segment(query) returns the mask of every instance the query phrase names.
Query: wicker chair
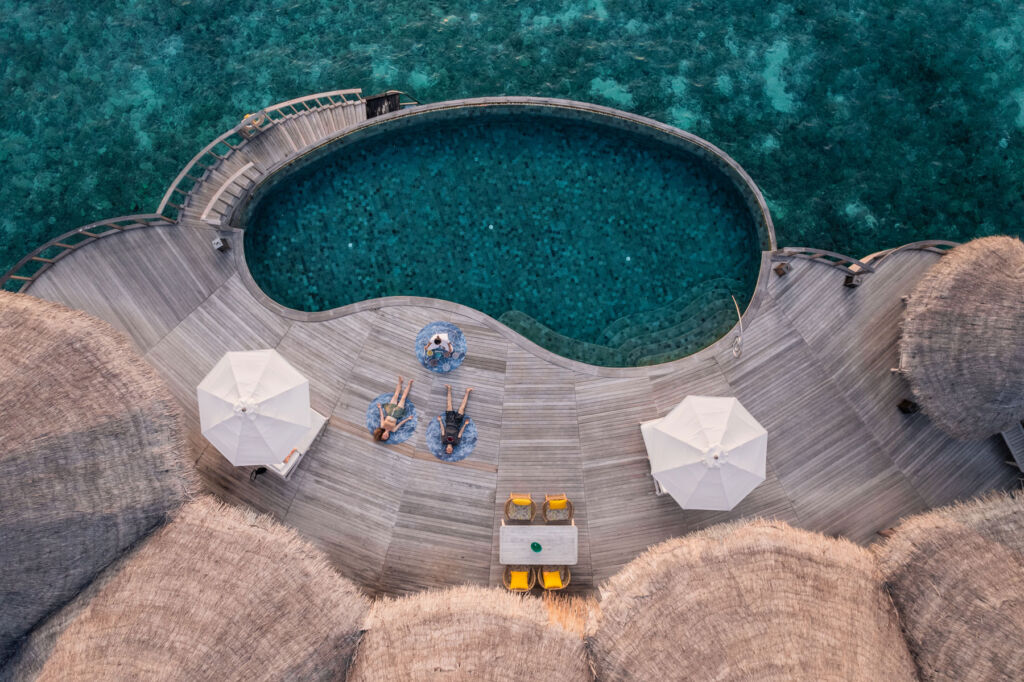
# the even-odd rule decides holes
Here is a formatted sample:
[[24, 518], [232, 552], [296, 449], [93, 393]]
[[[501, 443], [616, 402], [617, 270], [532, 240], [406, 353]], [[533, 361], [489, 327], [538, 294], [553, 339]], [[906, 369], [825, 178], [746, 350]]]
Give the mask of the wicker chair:
[[572, 521], [574, 513], [574, 508], [572, 503], [564, 493], [560, 495], [545, 495], [545, 501], [542, 506], [541, 510], [543, 519], [546, 523], [567, 524]]
[[[512, 592], [529, 592], [536, 586], [537, 578], [536, 570], [530, 566], [511, 566], [505, 566], [503, 571], [502, 580], [505, 587]], [[513, 577], [513, 573], [518, 574]], [[522, 574], [526, 574], [524, 579]], [[525, 583], [521, 582], [525, 579]]]
[[511, 493], [504, 507], [504, 514], [507, 521], [513, 523], [531, 523], [536, 515], [536, 504], [532, 499], [529, 493], [523, 494]]
[[[563, 589], [569, 585], [571, 578], [571, 572], [567, 566], [543, 566], [538, 570], [539, 582], [542, 588], [549, 591], [559, 590]], [[553, 581], [544, 576], [549, 573], [553, 574], [557, 573], [557, 579]]]

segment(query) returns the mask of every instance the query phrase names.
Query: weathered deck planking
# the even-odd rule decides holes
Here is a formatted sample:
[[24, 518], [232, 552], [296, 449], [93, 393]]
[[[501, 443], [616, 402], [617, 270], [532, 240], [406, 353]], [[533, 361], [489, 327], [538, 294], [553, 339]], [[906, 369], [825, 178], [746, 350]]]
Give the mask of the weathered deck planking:
[[[508, 493], [530, 493], [540, 506], [546, 493], [566, 493], [574, 501], [580, 554], [569, 589], [588, 590], [654, 543], [719, 522], [753, 516], [779, 518], [799, 526], [866, 542], [900, 516], [989, 490], [1018, 485], [1003, 441], [958, 442], [948, 439], [921, 415], [903, 416], [894, 406], [908, 392], [904, 379], [887, 371], [895, 362], [902, 298], [939, 255], [923, 251], [904, 251], [884, 260], [857, 290], [842, 287], [842, 272], [823, 263], [794, 259], [788, 276], [766, 274], [744, 318], [743, 355], [736, 359], [727, 340], [676, 362], [647, 368], [601, 369], [555, 357], [480, 313], [448, 302], [408, 297], [359, 304], [339, 313], [302, 314], [281, 309], [256, 290], [235, 255], [215, 252], [208, 242], [219, 233], [199, 218], [222, 184], [248, 162], [261, 174], [362, 120], [357, 106], [344, 105], [292, 117], [248, 141], [197, 188], [176, 225], [141, 229], [103, 239], [63, 259], [31, 286], [29, 293], [93, 313], [129, 334], [185, 407], [196, 464], [208, 488], [225, 500], [270, 512], [323, 547], [337, 568], [375, 592], [396, 593], [453, 584], [500, 584], [497, 538]], [[247, 471], [233, 468], [200, 435], [194, 388], [225, 351], [275, 347], [310, 379], [312, 407], [331, 417], [324, 433], [287, 482], [267, 474], [251, 482]], [[683, 511], [669, 496], [656, 496], [638, 423], [664, 415], [688, 394], [736, 396], [769, 431], [767, 480], [730, 512]], [[441, 463], [429, 453], [425, 437], [428, 422], [444, 410], [444, 383], [451, 383], [456, 403], [468, 385], [475, 388], [467, 411], [478, 427], [480, 442], [470, 458], [459, 463]], [[399, 374], [416, 381], [410, 397], [419, 411], [420, 426], [409, 441], [393, 446], [373, 442], [363, 422], [369, 400], [392, 389]], [[470, 352], [462, 366], [446, 377], [425, 370], [414, 357], [416, 331], [435, 319], [455, 322], [466, 334]], [[231, 186], [216, 203], [217, 215], [227, 217], [247, 190]]]
[[508, 348], [500, 444], [500, 455], [494, 512], [494, 537], [491, 579], [494, 584], [500, 584], [502, 568], [498, 561], [498, 536], [505, 502], [511, 493], [529, 493], [537, 505], [537, 523], [545, 494], [565, 494], [573, 501], [576, 524], [579, 528], [578, 547], [579, 563], [571, 569], [572, 579], [568, 589], [572, 591], [592, 584], [593, 575], [590, 559], [589, 518], [582, 474], [582, 458], [575, 391], [575, 373], [552, 366], [518, 347]]
[[802, 525], [848, 536], [860, 542], [870, 540], [873, 533], [899, 517], [923, 508], [924, 503], [882, 449], [869, 427], [862, 422], [843, 392], [813, 355], [809, 347], [771, 300], [761, 305], [757, 316], [745, 323], [744, 352], [739, 361], [726, 349], [717, 357], [736, 396], [769, 432], [769, 457]]
[[[897, 252], [885, 262], [885, 277], [867, 277], [859, 289], [827, 286], [827, 279], [835, 275], [821, 267], [812, 276], [824, 279], [820, 287], [807, 286], [795, 288], [776, 277], [767, 288], [794, 327], [806, 340], [821, 364], [825, 366], [850, 400], [852, 409], [869, 425], [877, 442], [886, 444], [886, 453], [930, 506], [959, 497], [969, 497], [990, 488], [993, 482], [1005, 480], [1004, 450], [996, 438], [980, 442], [952, 442], [931, 425], [924, 415], [905, 415], [891, 407], [910, 394], [906, 378], [887, 371], [898, 364], [898, 328], [903, 309], [902, 297], [907, 295], [937, 256], [921, 256], [920, 252]], [[871, 310], [861, 303], [866, 294], [875, 302]]]
[[118, 234], [105, 248], [82, 248], [71, 258], [62, 259], [60, 276], [38, 280], [30, 287], [33, 295], [62, 302], [100, 317], [131, 336], [142, 351], [146, 351], [200, 304], [234, 272], [232, 262], [210, 248], [210, 241], [216, 234], [209, 230], [182, 231], [178, 226], [158, 226]]

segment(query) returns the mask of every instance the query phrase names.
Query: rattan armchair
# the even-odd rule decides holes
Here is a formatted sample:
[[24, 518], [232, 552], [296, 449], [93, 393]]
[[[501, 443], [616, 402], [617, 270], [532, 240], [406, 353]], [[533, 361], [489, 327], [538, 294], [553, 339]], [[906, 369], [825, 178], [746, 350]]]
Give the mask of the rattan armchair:
[[[538, 571], [540, 585], [545, 590], [554, 591], [563, 589], [569, 585], [571, 578], [571, 574], [570, 569], [566, 566], [542, 566]], [[544, 575], [546, 574], [557, 574], [557, 579], [554, 579], [555, 576]]]
[[545, 495], [545, 502], [543, 503], [541, 511], [543, 520], [547, 523], [567, 524], [572, 522], [574, 513], [574, 508], [572, 503], [564, 493], [560, 495]]
[[511, 493], [504, 507], [504, 513], [506, 521], [513, 523], [528, 523], [532, 522], [536, 514], [536, 504], [529, 493], [523, 494]]
[[[502, 582], [507, 589], [513, 592], [529, 592], [536, 586], [537, 576], [535, 568], [530, 566], [516, 566], [510, 565], [504, 567], [502, 578]], [[526, 573], [525, 577], [521, 574]]]

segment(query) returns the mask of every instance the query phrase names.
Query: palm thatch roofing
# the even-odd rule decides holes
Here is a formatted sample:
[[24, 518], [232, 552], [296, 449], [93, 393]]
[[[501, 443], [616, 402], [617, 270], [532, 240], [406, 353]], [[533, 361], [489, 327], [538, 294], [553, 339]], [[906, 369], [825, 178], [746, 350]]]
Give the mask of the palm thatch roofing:
[[1024, 669], [1024, 497], [1017, 495], [1000, 494], [963, 504], [940, 508], [904, 520], [885, 542], [873, 547], [901, 618], [907, 640], [924, 679], [957, 681], [1019, 679]]
[[88, 603], [71, 605], [70, 615], [58, 614], [56, 628], [41, 628], [41, 642], [31, 642], [12, 679], [65, 680], [153, 679], [212, 680], [343, 679], [370, 603], [355, 584], [337, 574], [322, 553], [292, 531], [267, 516], [226, 505], [209, 496], [200, 496], [131, 553], [88, 594]]
[[0, 413], [4, 429], [0, 445], [0, 549], [3, 567], [0, 578], [0, 663], [12, 654], [29, 628], [71, 599], [107, 565], [166, 518], [197, 486], [194, 470], [185, 453], [185, 433], [179, 407], [159, 376], [135, 351], [129, 340], [104, 322], [80, 312], [29, 296], [0, 291]]
[[1024, 420], [1024, 252], [1024, 243], [1013, 237], [997, 236], [977, 239], [954, 248], [926, 272], [909, 298], [902, 325], [901, 352], [913, 393], [923, 412], [951, 436], [964, 439], [984, 438], [1004, 430], [1017, 421]]
[[349, 681], [388, 681], [447, 680], [499, 681], [548, 680], [561, 682], [590, 681], [593, 677], [586, 655], [581, 631], [574, 632], [564, 626], [566, 610], [558, 610], [550, 614], [545, 602], [535, 597], [513, 594], [501, 589], [477, 587], [460, 587], [442, 591], [431, 591], [396, 599], [385, 599], [374, 604], [349, 675]]
[[851, 543], [796, 529], [779, 522], [755, 521], [720, 525], [657, 545], [631, 562], [601, 587], [601, 612], [588, 623], [588, 640], [600, 680], [642, 679], [767, 681], [820, 680], [916, 680], [915, 668], [903, 640], [895, 612], [870, 553]]

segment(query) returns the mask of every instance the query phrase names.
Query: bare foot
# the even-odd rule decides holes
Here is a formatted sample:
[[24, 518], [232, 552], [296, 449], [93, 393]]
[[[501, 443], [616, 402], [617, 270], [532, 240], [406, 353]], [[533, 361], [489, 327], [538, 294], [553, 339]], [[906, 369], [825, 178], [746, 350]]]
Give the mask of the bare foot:
[[445, 384], [446, 389], [451, 390], [451, 386], [449, 384]]
[[468, 393], [470, 393], [475, 389], [471, 387], [469, 388], [467, 388], [466, 391]]
[[400, 383], [404, 382], [404, 378], [400, 375], [398, 377]]

